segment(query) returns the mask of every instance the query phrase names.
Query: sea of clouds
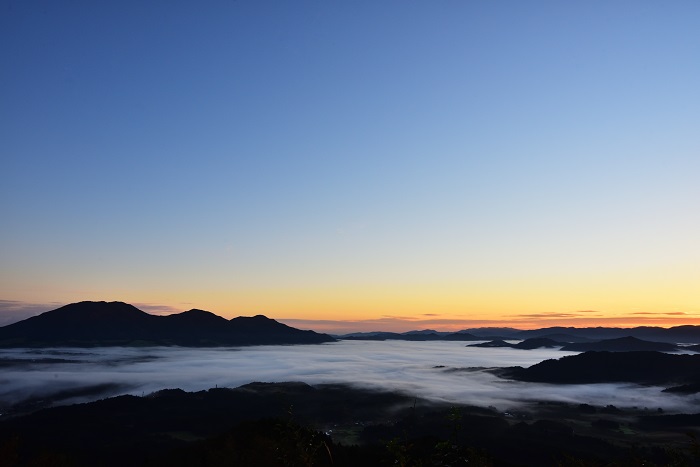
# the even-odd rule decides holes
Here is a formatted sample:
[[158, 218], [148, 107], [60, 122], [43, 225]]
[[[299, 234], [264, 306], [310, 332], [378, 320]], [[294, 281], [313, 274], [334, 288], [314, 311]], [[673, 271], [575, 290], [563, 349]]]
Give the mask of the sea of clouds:
[[72, 349], [0, 349], [0, 363], [13, 361], [0, 367], [0, 406], [8, 406], [30, 399], [44, 398], [63, 392], [103, 385], [89, 394], [62, 398], [59, 403], [73, 403], [121, 394], [143, 395], [166, 388], [178, 388], [195, 391], [217, 387], [235, 387], [255, 381], [271, 382], [300, 381], [311, 384], [326, 383], [342, 383], [378, 389], [397, 390], [428, 399], [492, 407], [507, 411], [529, 402], [544, 400], [655, 409], [659, 407], [672, 412], [695, 411], [700, 404], [700, 397], [662, 393], [660, 387], [647, 387], [629, 384], [556, 385], [518, 382], [502, 379], [484, 369], [493, 367], [528, 366], [550, 358], [560, 358], [574, 353], [551, 349], [525, 350], [506, 348], [467, 348], [463, 342], [341, 341], [320, 345], [260, 346], [229, 348], [196, 349], [176, 347]]

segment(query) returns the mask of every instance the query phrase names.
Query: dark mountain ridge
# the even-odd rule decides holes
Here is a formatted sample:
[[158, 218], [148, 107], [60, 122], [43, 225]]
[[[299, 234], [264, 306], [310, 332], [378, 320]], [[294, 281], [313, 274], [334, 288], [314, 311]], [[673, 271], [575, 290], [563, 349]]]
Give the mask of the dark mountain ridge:
[[668, 385], [700, 383], [700, 355], [682, 355], [651, 351], [611, 352], [603, 351], [590, 351], [581, 354], [546, 360], [526, 368], [516, 367], [500, 370], [496, 373], [504, 377], [531, 382], [542, 382], [560, 384], [579, 384], [621, 382]]
[[500, 339], [496, 339], [491, 341], [474, 344], [467, 345], [467, 347], [492, 348], [512, 348], [514, 344], [512, 344]]
[[566, 327], [553, 327], [538, 329], [520, 331], [514, 334], [511, 338], [523, 339], [534, 337], [549, 337], [548, 334], [564, 334], [575, 337], [593, 340], [613, 339], [631, 336], [640, 339], [649, 340], [658, 342], [677, 343], [700, 343], [700, 326], [690, 325], [684, 325], [668, 328], [645, 326], [629, 328], [605, 327], [588, 327], [584, 328]]
[[492, 340], [492, 341], [475, 344], [467, 345], [467, 347], [478, 347], [485, 348], [502, 347], [520, 349], [529, 350], [543, 348], [550, 348], [561, 347], [565, 345], [565, 343], [556, 341], [548, 338], [530, 338], [514, 344], [501, 340]]
[[524, 340], [534, 338], [547, 338], [561, 343], [588, 342], [629, 337], [657, 342], [670, 343], [700, 344], [700, 326], [692, 325], [683, 325], [669, 328], [644, 326], [631, 328], [601, 327], [588, 327], [584, 328], [566, 327], [552, 327], [528, 330], [520, 330], [509, 328], [483, 328], [467, 329], [450, 333], [442, 332], [410, 331], [402, 333], [390, 332], [371, 332], [355, 333], [336, 336], [340, 339], [357, 340], [455, 340], [468, 341], [491, 340]]
[[172, 315], [158, 316], [145, 313], [132, 305], [121, 302], [96, 302], [86, 301], [68, 305], [0, 328], [0, 347], [32, 347], [65, 346], [91, 347], [96, 346], [126, 346], [171, 345], [196, 347], [277, 344], [311, 344], [335, 341], [332, 337], [312, 331], [298, 330], [261, 315], [250, 317], [240, 317], [229, 320], [206, 311], [195, 309]]
[[[638, 351], [650, 351], [669, 352], [681, 350], [682, 348], [676, 345], [669, 343], [648, 341], [629, 336], [626, 337], [589, 342], [569, 343], [556, 341], [548, 338], [529, 338], [515, 344], [507, 342], [503, 340], [494, 340], [486, 342], [468, 345], [466, 347], [479, 347], [483, 348], [504, 347], [529, 350], [539, 348], [550, 348], [561, 347], [561, 350], [582, 352], [591, 351], [625, 352]], [[695, 351], [694, 346], [684, 347], [684, 349]]]
[[629, 336], [617, 338], [602, 340], [598, 342], [578, 343], [573, 343], [563, 346], [561, 350], [570, 351], [612, 351], [616, 352], [637, 351], [674, 351], [679, 349], [676, 345], [669, 343], [648, 341]]
[[[670, 449], [667, 440], [677, 431], [684, 433], [696, 429], [700, 414], [651, 415], [647, 412], [615, 409], [615, 413], [588, 404], [585, 413], [575, 404], [539, 404], [516, 422], [513, 414], [466, 405], [426, 400], [398, 392], [383, 392], [332, 384], [310, 386], [301, 382], [256, 383], [233, 388], [216, 388], [191, 393], [176, 389], [167, 389], [141, 397], [126, 395], [83, 404], [50, 408], [22, 416], [0, 419], [0, 464], [4, 466], [183, 466], [315, 466], [342, 467], [396, 465], [474, 466], [692, 465], [692, 446]], [[633, 437], [608, 429], [623, 423], [635, 432]]]

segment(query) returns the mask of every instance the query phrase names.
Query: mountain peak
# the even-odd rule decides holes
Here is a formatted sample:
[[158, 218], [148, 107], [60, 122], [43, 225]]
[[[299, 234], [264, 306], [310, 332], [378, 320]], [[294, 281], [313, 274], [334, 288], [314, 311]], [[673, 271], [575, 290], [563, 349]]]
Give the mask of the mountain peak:
[[198, 347], [274, 344], [310, 344], [334, 341], [332, 337], [311, 331], [301, 331], [260, 315], [248, 318], [244, 317], [228, 320], [213, 313], [198, 308], [180, 313], [163, 316], [150, 315], [125, 302], [97, 302], [85, 301], [67, 305], [31, 318], [0, 328], [0, 347], [90, 346], [171, 345]]
[[191, 309], [189, 310], [175, 314], [173, 315], [186, 316], [214, 316], [221, 319], [225, 319], [221, 317], [212, 312], [200, 309]]
[[626, 352], [631, 351], [670, 351], [677, 350], [677, 346], [669, 343], [643, 340], [632, 336], [626, 336], [617, 338], [602, 340], [597, 342], [581, 343], [574, 343], [565, 345], [561, 350], [572, 351], [609, 351], [618, 352], [622, 351]]
[[115, 301], [111, 302], [101, 301], [83, 301], [75, 303], [69, 304], [54, 310], [43, 313], [33, 318], [43, 316], [64, 319], [68, 318], [75, 319], [93, 319], [121, 317], [121, 318], [128, 317], [132, 318], [149, 315], [132, 305], [123, 302]]

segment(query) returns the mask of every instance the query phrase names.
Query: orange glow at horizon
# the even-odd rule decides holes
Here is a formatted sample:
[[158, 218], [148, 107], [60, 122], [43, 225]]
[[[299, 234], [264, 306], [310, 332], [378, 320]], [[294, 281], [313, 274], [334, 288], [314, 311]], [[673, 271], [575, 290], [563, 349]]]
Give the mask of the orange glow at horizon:
[[[138, 290], [128, 287], [88, 287], [67, 292], [58, 287], [44, 291], [45, 296], [29, 295], [33, 303], [68, 303], [85, 300], [125, 301], [141, 307], [144, 311], [155, 310], [166, 313], [199, 308], [227, 318], [259, 314], [318, 330], [340, 326], [369, 331], [402, 331], [425, 328], [448, 331], [474, 327], [504, 326], [525, 329], [555, 326], [609, 326], [628, 327], [648, 325], [667, 327], [689, 324], [700, 324], [700, 296], [696, 284], [700, 283], [700, 274], [694, 269], [679, 269], [674, 273], [667, 271], [651, 275], [648, 271], [631, 272], [626, 275], [600, 274], [595, 276], [570, 274], [557, 277], [488, 277], [481, 279], [434, 283], [404, 282], [368, 283], [352, 282], [342, 285], [321, 282], [273, 283], [266, 287], [255, 284], [226, 287], [220, 283], [207, 287], [200, 283], [180, 283], [175, 291], [166, 280], [161, 287], [149, 287]], [[30, 301], [23, 297], [9, 297], [14, 299]]]
[[[668, 327], [686, 324], [700, 324], [700, 306], [695, 295], [687, 293], [689, 289], [676, 284], [676, 291], [669, 287], [646, 288], [638, 284], [624, 288], [594, 284], [560, 287], [552, 291], [541, 284], [508, 285], [503, 287], [483, 283], [469, 287], [462, 284], [422, 286], [415, 284], [400, 285], [311, 288], [268, 288], [220, 290], [180, 290], [176, 294], [154, 291], [139, 296], [131, 302], [154, 304], [166, 304], [177, 310], [200, 308], [228, 318], [262, 314], [274, 319], [315, 323], [314, 329], [322, 330], [326, 322], [356, 323], [357, 327], [367, 330], [408, 330], [425, 327], [441, 330], [456, 330], [469, 327], [504, 326], [526, 329], [554, 326], [609, 326], [628, 327], [648, 325]], [[368, 325], [376, 325], [376, 329], [368, 329]]]
[[501, 327], [508, 327], [524, 330], [554, 327], [610, 327], [629, 328], [643, 326], [651, 326], [667, 328], [685, 325], [700, 325], [700, 313], [699, 315], [670, 318], [666, 317], [648, 317], [644, 318], [634, 317], [590, 318], [561, 318], [541, 319], [537, 321], [517, 319], [489, 320], [451, 320], [447, 319], [425, 320], [404, 320], [387, 318], [370, 320], [347, 321], [311, 320], [277, 318], [277, 320], [291, 326], [303, 329], [311, 329], [319, 332], [338, 333], [383, 331], [390, 332], [404, 332], [414, 330], [432, 329], [441, 332], [454, 332], [470, 328]]

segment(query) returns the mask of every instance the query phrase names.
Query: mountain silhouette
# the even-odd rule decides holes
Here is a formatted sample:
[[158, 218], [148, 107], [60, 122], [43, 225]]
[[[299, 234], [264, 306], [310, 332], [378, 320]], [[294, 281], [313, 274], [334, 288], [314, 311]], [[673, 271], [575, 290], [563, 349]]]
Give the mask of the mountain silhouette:
[[467, 347], [496, 348], [500, 348], [504, 347], [511, 348], [529, 350], [541, 348], [547, 348], [560, 347], [565, 345], [565, 343], [560, 342], [547, 338], [530, 338], [515, 344], [509, 343], [503, 340], [497, 339], [487, 342], [477, 344], [467, 345]]
[[671, 351], [678, 350], [678, 347], [672, 344], [663, 342], [655, 342], [642, 340], [631, 336], [602, 340], [598, 342], [578, 343], [573, 343], [565, 345], [561, 350], [572, 351], [610, 351], [617, 352], [640, 351]]
[[571, 384], [601, 383], [610, 382], [627, 382], [645, 384], [664, 384], [675, 383], [688, 384], [700, 382], [700, 355], [681, 355], [650, 351], [616, 352], [604, 352], [590, 351], [581, 354], [564, 357], [556, 360], [549, 359], [526, 368], [514, 367], [498, 373], [502, 376], [523, 381]]
[[631, 328], [599, 327], [576, 328], [572, 327], [553, 327], [520, 331], [508, 337], [514, 339], [523, 339], [535, 337], [549, 337], [559, 341], [566, 341], [566, 339], [552, 337], [552, 334], [563, 334], [572, 337], [593, 340], [606, 340], [631, 336], [635, 338], [659, 342], [676, 343], [700, 343], [700, 326], [692, 325], [683, 325], [669, 328], [665, 328], [649, 326], [643, 326]]
[[676, 343], [695, 344], [700, 343], [700, 326], [690, 325], [683, 325], [670, 328], [666, 328], [645, 326], [630, 328], [598, 327], [577, 328], [571, 327], [554, 327], [526, 330], [519, 330], [511, 328], [472, 328], [454, 332], [439, 332], [431, 330], [411, 331], [401, 333], [377, 331], [371, 332], [359, 332], [335, 336], [340, 339], [349, 340], [392, 340], [429, 341], [434, 340], [457, 341], [510, 340], [525, 340], [535, 338], [546, 338], [561, 343], [582, 343], [629, 337], [662, 343]]
[[497, 340], [492, 340], [488, 342], [467, 345], [467, 347], [492, 348], [501, 348], [503, 347], [512, 348], [513, 344], [508, 343], [503, 340], [495, 339]]
[[96, 302], [86, 301], [68, 305], [0, 328], [0, 347], [93, 346], [126, 346], [171, 345], [195, 347], [276, 344], [312, 344], [335, 341], [332, 337], [312, 331], [299, 330], [263, 316], [233, 318], [228, 320], [207, 311], [194, 309], [181, 313], [164, 316], [151, 315], [140, 310], [132, 305], [121, 302]]

